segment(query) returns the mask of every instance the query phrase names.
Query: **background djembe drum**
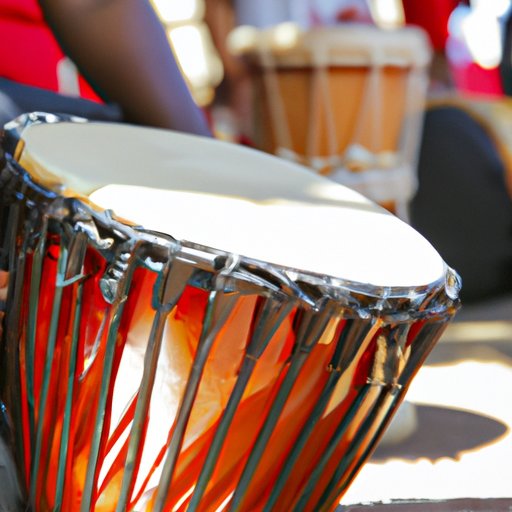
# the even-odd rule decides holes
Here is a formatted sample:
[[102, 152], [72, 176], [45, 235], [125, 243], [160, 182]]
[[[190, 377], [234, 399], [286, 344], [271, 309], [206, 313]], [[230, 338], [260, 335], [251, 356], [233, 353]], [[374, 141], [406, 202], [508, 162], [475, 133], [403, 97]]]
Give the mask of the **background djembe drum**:
[[458, 279], [428, 242], [404, 223], [356, 193], [292, 164], [262, 153], [216, 141], [159, 130], [112, 124], [71, 122], [35, 113], [10, 124], [5, 137], [1, 177], [1, 262], [9, 280], [2, 347], [2, 399], [13, 423], [12, 448], [33, 510], [158, 510], [181, 511], [332, 510], [381, 436], [414, 375], [458, 307]]
[[347, 25], [301, 31], [288, 23], [270, 29], [260, 30], [250, 27], [239, 27], [230, 35], [229, 46], [234, 54], [245, 58], [251, 69], [254, 107], [252, 111], [253, 139], [257, 148], [305, 164], [316, 171], [352, 188], [390, 209], [402, 217], [406, 217], [406, 206], [416, 190], [416, 165], [428, 79], [428, 71], [431, 55], [428, 39], [420, 28], [409, 27], [398, 30], [384, 30], [368, 25]]

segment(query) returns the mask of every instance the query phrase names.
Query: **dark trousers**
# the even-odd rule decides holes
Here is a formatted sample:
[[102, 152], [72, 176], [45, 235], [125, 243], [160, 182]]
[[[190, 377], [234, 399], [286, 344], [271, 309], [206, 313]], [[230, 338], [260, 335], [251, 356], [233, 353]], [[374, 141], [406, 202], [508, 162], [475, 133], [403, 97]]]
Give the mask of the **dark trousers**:
[[505, 172], [504, 165], [490, 138], [483, 128], [465, 112], [454, 107], [443, 107], [430, 110], [426, 115], [423, 138], [419, 160], [419, 189], [412, 203], [410, 211], [412, 225], [434, 245], [448, 264], [458, 271], [462, 278], [463, 284], [461, 298], [466, 301], [476, 301], [512, 291], [512, 202], [505, 185]]
[[57, 114], [68, 114], [98, 121], [121, 121], [122, 117], [120, 109], [116, 105], [102, 104], [84, 99], [65, 96], [38, 88], [24, 85], [0, 77], [0, 127], [11, 120], [23, 113], [38, 111]]

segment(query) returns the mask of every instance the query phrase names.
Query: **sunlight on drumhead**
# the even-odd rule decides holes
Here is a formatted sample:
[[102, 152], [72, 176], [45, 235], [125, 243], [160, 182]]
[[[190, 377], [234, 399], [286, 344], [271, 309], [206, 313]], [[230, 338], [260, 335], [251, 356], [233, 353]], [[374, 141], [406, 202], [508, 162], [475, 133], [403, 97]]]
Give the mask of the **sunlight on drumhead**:
[[[335, 205], [296, 203], [284, 200], [250, 201], [215, 195], [184, 193], [129, 186], [111, 185], [98, 190], [91, 195], [91, 200], [104, 207], [109, 204], [122, 218], [136, 219], [147, 228], [171, 234], [178, 239], [193, 242], [275, 264], [378, 286], [407, 286], [412, 283], [419, 285], [434, 281], [443, 274], [443, 262], [429, 244], [406, 225], [384, 211], [376, 212], [362, 204], [348, 202], [344, 208]], [[403, 247], [407, 247], [407, 255], [393, 247], [393, 240]], [[207, 219], [214, 219], [213, 224]]]

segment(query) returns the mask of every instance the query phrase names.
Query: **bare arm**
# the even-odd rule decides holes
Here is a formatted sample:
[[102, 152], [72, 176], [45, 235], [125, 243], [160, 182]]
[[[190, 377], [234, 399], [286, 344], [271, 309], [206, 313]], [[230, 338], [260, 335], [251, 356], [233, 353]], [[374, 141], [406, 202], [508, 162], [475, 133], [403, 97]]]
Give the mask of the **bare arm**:
[[166, 38], [165, 32], [153, 9], [147, 0], [39, 0], [45, 17], [64, 50], [75, 63], [100, 96], [106, 100], [118, 103], [122, 109], [127, 121], [144, 125], [167, 128], [204, 135], [211, 135], [204, 116], [194, 102], [182, 77]]

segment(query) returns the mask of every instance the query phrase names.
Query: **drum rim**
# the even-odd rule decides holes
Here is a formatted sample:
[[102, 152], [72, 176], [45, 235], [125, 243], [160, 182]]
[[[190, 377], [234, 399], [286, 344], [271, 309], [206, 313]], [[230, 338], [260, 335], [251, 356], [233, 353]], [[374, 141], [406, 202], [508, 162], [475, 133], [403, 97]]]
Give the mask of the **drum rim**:
[[[222, 274], [226, 290], [241, 291], [232, 283], [241, 283], [258, 295], [280, 295], [312, 309], [320, 309], [326, 300], [335, 301], [344, 312], [344, 316], [349, 317], [351, 310], [356, 317], [369, 317], [376, 314], [390, 322], [400, 322], [433, 316], [451, 316], [458, 307], [458, 275], [445, 264], [445, 274], [436, 281], [426, 285], [406, 287], [392, 286], [386, 287], [352, 281], [266, 262], [188, 241], [178, 241], [170, 235], [128, 225], [118, 220], [107, 210], [99, 211], [76, 198], [64, 198], [32, 181], [30, 177], [8, 155], [6, 164], [0, 171], [0, 182], [12, 185], [13, 181], [26, 185], [25, 194], [17, 194], [17, 201], [34, 201], [36, 195], [43, 195], [52, 207], [52, 212], [44, 212], [54, 220], [72, 225], [68, 218], [70, 210], [88, 215], [105, 230], [110, 230], [132, 247], [138, 244], [146, 244], [151, 247], [149, 257], [140, 265], [158, 273], [170, 259], [187, 263], [195, 268], [217, 276]], [[98, 252], [102, 253], [107, 261], [115, 261], [116, 255], [103, 240], [96, 237], [90, 232], [86, 232], [90, 242]], [[448, 294], [448, 281], [456, 282], [456, 294]]]
[[[437, 280], [428, 284], [407, 286], [383, 286], [353, 281], [347, 279], [272, 263], [186, 240], [176, 240], [170, 234], [152, 231], [135, 225], [131, 225], [111, 212], [81, 198], [65, 198], [34, 179], [16, 160], [23, 146], [22, 134], [25, 128], [33, 124], [67, 121], [82, 122], [86, 120], [72, 116], [36, 112], [23, 115], [7, 124], [2, 142], [3, 155], [0, 153], [0, 183], [22, 183], [24, 192], [16, 194], [18, 202], [34, 198], [44, 198], [48, 204], [56, 202], [61, 208], [53, 206], [52, 213], [57, 221], [70, 223], [69, 215], [60, 212], [69, 209], [84, 212], [104, 229], [114, 231], [123, 239], [133, 244], [144, 243], [152, 245], [157, 252], [167, 251], [170, 256], [193, 264], [196, 268], [211, 272], [223, 272], [225, 281], [233, 279], [255, 286], [256, 281], [260, 291], [281, 293], [313, 308], [320, 307], [316, 295], [337, 302], [343, 309], [356, 312], [357, 316], [375, 314], [400, 320], [435, 315], [452, 315], [459, 302], [460, 276], [443, 261], [443, 272]], [[102, 245], [102, 241], [87, 233], [91, 242], [100, 252], [110, 250]], [[356, 296], [363, 299], [368, 307], [359, 312]], [[313, 286], [317, 293], [308, 293]], [[9, 189], [14, 187], [4, 186], [2, 192]], [[414, 306], [425, 305], [415, 311]]]
[[[358, 23], [336, 26], [316, 27], [306, 30], [293, 23], [284, 23], [274, 27], [261, 29], [249, 26], [236, 27], [228, 36], [228, 46], [232, 54], [246, 58], [264, 68], [308, 68], [320, 65], [327, 67], [367, 67], [374, 65], [385, 67], [412, 68], [428, 68], [432, 58], [432, 48], [427, 36], [420, 27], [406, 26], [392, 30], [387, 30], [371, 25]], [[282, 43], [278, 37], [279, 29], [288, 29], [294, 33], [294, 41]], [[335, 45], [344, 43], [343, 50]]]

